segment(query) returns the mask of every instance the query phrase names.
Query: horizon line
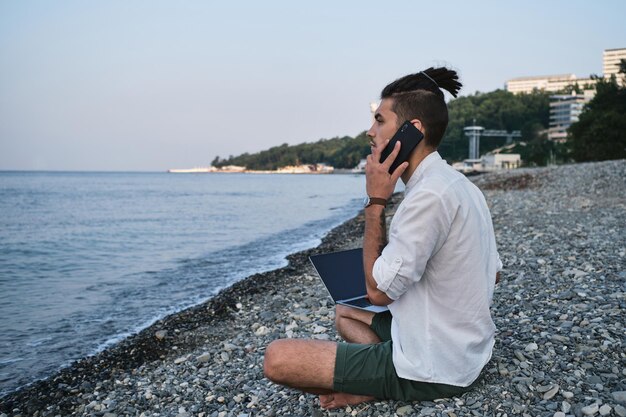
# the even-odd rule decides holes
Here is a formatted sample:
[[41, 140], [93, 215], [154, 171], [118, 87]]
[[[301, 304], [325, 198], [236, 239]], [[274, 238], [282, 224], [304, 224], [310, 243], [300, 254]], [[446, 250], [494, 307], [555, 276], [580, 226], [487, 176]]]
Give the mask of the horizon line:
[[76, 169], [4, 169], [0, 168], [0, 173], [167, 173], [167, 169], [165, 170], [98, 170]]

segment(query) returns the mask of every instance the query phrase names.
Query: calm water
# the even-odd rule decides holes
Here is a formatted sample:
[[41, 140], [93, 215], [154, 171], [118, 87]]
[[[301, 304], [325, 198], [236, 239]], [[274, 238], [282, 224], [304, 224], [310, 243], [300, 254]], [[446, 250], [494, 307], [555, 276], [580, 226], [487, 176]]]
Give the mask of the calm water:
[[3, 172], [0, 178], [0, 395], [49, 374], [77, 359], [95, 353], [166, 315], [209, 298], [222, 288], [253, 273], [286, 265], [285, 255], [316, 245], [324, 234], [358, 212], [364, 192], [364, 177], [347, 175], [324, 176], [225, 174], [176, 175], [160, 173], [21, 173]]

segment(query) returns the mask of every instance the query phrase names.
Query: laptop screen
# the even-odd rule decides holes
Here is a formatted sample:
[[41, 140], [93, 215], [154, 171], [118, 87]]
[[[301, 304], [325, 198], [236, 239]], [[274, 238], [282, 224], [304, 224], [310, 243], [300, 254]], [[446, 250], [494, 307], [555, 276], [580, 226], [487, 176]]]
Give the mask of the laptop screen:
[[310, 259], [332, 297], [336, 301], [366, 295], [365, 277], [363, 266], [363, 253], [362, 248], [311, 256]]

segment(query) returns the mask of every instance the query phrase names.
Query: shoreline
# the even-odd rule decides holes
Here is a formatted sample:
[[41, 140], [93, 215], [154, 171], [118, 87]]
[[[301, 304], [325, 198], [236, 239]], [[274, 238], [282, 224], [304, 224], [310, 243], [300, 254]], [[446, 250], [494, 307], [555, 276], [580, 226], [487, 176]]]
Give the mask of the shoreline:
[[[286, 279], [297, 271], [310, 268], [308, 256], [329, 251], [339, 250], [354, 240], [360, 241], [363, 225], [363, 215], [362, 211], [355, 216], [332, 228], [321, 240], [317, 246], [286, 255], [286, 266], [262, 272], [255, 273], [230, 285], [205, 301], [166, 316], [139, 331], [132, 334], [94, 354], [87, 356], [60, 369], [50, 376], [18, 388], [0, 398], [0, 412], [7, 413], [18, 404], [29, 403], [38, 392], [55, 390], [54, 384], [63, 386], [75, 384], [81, 373], [95, 373], [100, 378], [113, 378], [118, 371], [141, 366], [148, 362], [164, 359], [173, 352], [179, 353], [177, 345], [183, 343], [185, 350], [192, 350], [205, 339], [201, 336], [194, 338], [180, 338], [181, 330], [187, 331], [196, 330], [204, 326], [219, 326], [224, 321], [232, 320], [237, 311], [237, 301], [243, 297], [257, 294]], [[90, 384], [90, 377], [81, 378], [81, 385]], [[355, 234], [346, 230], [361, 227], [361, 232]], [[397, 203], [400, 197], [397, 192], [392, 201]], [[343, 245], [338, 240], [343, 237], [347, 237]], [[113, 365], [110, 370], [105, 369], [108, 365]], [[106, 366], [101, 366], [101, 362], [106, 362]], [[42, 401], [35, 401], [39, 406]]]
[[[215, 293], [204, 300], [191, 305], [172, 307], [170, 312], [165, 314], [159, 318], [153, 318], [143, 321], [151, 324], [138, 325], [132, 330], [112, 336], [109, 340], [114, 340], [110, 341], [103, 342], [102, 347], [96, 348], [93, 352], [78, 360], [73, 361], [66, 366], [62, 367], [53, 373], [51, 377], [56, 375], [66, 368], [71, 366], [75, 363], [100, 354], [105, 351], [113, 348], [118, 344], [131, 337], [135, 336], [158, 323], [171, 317], [202, 305], [208, 304], [223, 292], [228, 292], [235, 285], [240, 282], [245, 281], [255, 276], [261, 276], [268, 273], [281, 271], [289, 266], [289, 258], [304, 252], [309, 252], [316, 249], [322, 243], [323, 239], [335, 229], [354, 219], [355, 215], [351, 218], [339, 222], [330, 228], [326, 234], [319, 238], [315, 237], [305, 241], [314, 244], [318, 241], [317, 246], [311, 246], [297, 252], [289, 253], [282, 255], [276, 255], [274, 259], [280, 259], [280, 263], [287, 263], [283, 266], [270, 266], [259, 268], [259, 270], [235, 281], [220, 287], [216, 288]], [[48, 377], [15, 389], [12, 393], [28, 387], [37, 382], [48, 379]], [[301, 247], [306, 247], [308, 244], [302, 244]]]
[[[255, 227], [241, 228], [240, 222], [228, 223], [227, 218], [244, 215], [252, 210], [258, 214], [243, 221], [271, 215], [271, 204], [261, 208], [263, 214], [249, 206], [248, 190], [254, 195], [255, 187], [243, 178], [226, 181], [227, 187], [240, 190], [226, 195], [221, 205], [213, 206], [218, 213], [225, 208], [223, 203], [227, 200], [228, 214], [212, 219], [203, 205], [204, 215], [189, 206], [205, 203], [200, 195], [183, 192], [181, 187], [194, 190], [199, 185], [194, 182], [175, 180], [177, 192], [171, 193], [164, 178], [133, 179], [132, 176], [111, 174], [102, 180], [102, 184], [119, 184], [127, 180], [134, 184], [154, 184], [160, 191], [159, 196], [173, 196], [158, 202], [163, 206], [156, 224], [157, 228], [181, 224], [177, 231], [145, 246], [131, 235], [117, 236], [120, 230], [131, 230], [139, 236], [149, 236], [155, 230], [146, 219], [154, 216], [141, 214], [144, 220], [120, 223], [102, 230], [115, 246], [99, 248], [108, 255], [100, 257], [87, 242], [79, 243], [104, 223], [82, 225], [69, 241], [50, 240], [59, 256], [44, 259], [48, 273], [27, 266], [36, 260], [30, 254], [43, 249], [35, 234], [20, 233], [19, 223], [55, 225], [53, 230], [61, 231], [62, 218], [47, 210], [50, 215], [37, 217], [32, 208], [17, 216], [12, 228], [1, 234], [9, 237], [13, 228], [17, 240], [29, 251], [18, 251], [11, 259], [11, 249], [6, 253], [4, 265], [18, 265], [13, 273], [7, 268], [7, 278], [12, 277], [6, 295], [15, 300], [27, 299], [34, 293], [52, 293], [41, 304], [46, 306], [46, 314], [15, 302], [7, 304], [3, 355], [4, 365], [0, 365], [0, 398], [34, 382], [52, 376], [77, 360], [94, 355], [149, 326], [160, 319], [212, 298], [222, 289], [253, 274], [287, 266], [286, 257], [294, 252], [317, 246], [324, 234], [358, 213], [360, 199], [347, 192], [358, 187], [359, 178], [345, 178], [328, 184], [321, 178], [305, 181], [306, 189], [295, 192], [302, 182], [295, 178], [275, 179], [286, 189], [294, 189], [294, 195], [278, 190], [274, 193], [279, 200], [296, 199], [288, 207], [309, 208], [301, 216], [296, 209], [258, 227], [261, 232], [255, 234]], [[125, 203], [123, 195], [118, 201], [120, 209], [106, 214], [106, 219], [135, 218], [133, 206]], [[320, 210], [310, 210], [309, 196], [328, 189], [336, 194], [319, 203]], [[9, 182], [17, 186], [47, 182], [47, 174], [21, 179]], [[54, 283], [75, 280], [80, 284], [65, 291]], [[192, 220], [194, 213], [210, 220], [195, 227]], [[78, 175], [73, 183], [89, 185], [89, 176]], [[211, 192], [223, 188], [222, 180], [206, 185]], [[73, 210], [89, 218], [90, 209]], [[215, 224], [225, 225], [212, 235]], [[52, 184], [62, 185], [64, 180], [52, 179]], [[191, 214], [187, 217], [175, 214], [180, 210]], [[27, 326], [31, 315], [37, 326]], [[166, 254], [158, 259], [151, 255], [158, 252]], [[108, 265], [111, 256], [116, 259], [116, 265]], [[56, 314], [53, 306], [60, 306], [62, 313]], [[136, 252], [132, 257], [127, 256], [128, 249]], [[80, 248], [74, 254], [66, 248]], [[141, 195], [142, 202], [150, 193]]]
[[[203, 417], [305, 415], [451, 415], [495, 414], [566, 415], [591, 415], [607, 411], [611, 415], [626, 416], [626, 356], [624, 352], [624, 324], [626, 320], [626, 239], [622, 234], [626, 218], [626, 160], [525, 169], [483, 175], [470, 179], [482, 189], [491, 209], [499, 252], [505, 264], [502, 281], [496, 288], [492, 312], [498, 331], [492, 360], [485, 366], [483, 382], [474, 390], [459, 398], [417, 403], [380, 401], [328, 412], [321, 411], [315, 397], [271, 384], [262, 375], [263, 350], [272, 339], [287, 337], [339, 340], [334, 330], [334, 309], [306, 257], [311, 254], [361, 246], [363, 213], [332, 229], [317, 247], [287, 256], [288, 266], [248, 277], [221, 291], [209, 301], [159, 320], [153, 325], [94, 356], [83, 359], [51, 377], [0, 398], [0, 412], [9, 415], [90, 415], [110, 417], [120, 415], [171, 415]], [[388, 220], [393, 215], [393, 207], [386, 212]], [[401, 197], [396, 194], [394, 208]]]

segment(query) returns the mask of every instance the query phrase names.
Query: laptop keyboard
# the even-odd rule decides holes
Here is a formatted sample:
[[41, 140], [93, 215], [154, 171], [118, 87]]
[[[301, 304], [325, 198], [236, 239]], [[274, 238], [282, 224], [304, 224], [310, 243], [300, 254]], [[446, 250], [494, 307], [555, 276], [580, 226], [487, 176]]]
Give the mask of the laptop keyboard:
[[367, 307], [372, 305], [367, 298], [364, 297], [364, 298], [355, 299], [348, 302], [346, 303], [359, 307]]

